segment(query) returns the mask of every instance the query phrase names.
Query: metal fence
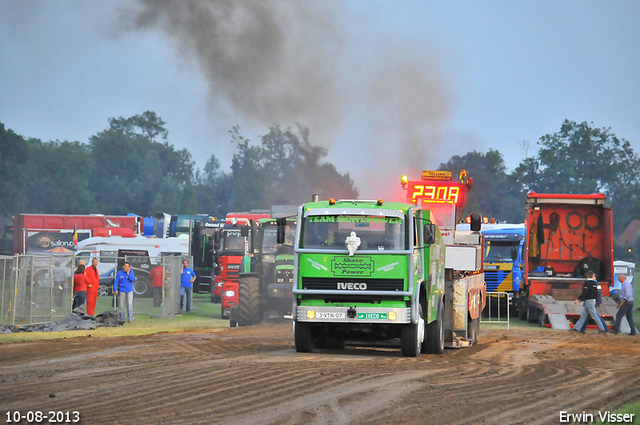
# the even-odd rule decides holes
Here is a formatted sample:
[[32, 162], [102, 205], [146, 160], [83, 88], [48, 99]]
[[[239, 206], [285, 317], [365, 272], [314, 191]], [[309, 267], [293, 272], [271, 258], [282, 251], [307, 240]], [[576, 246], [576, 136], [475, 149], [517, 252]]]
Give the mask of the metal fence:
[[11, 324], [13, 323], [13, 314], [15, 302], [15, 283], [17, 276], [17, 257], [11, 256], [0, 256], [0, 268], [1, 278], [0, 291], [0, 323]]
[[480, 323], [499, 324], [505, 324], [508, 331], [510, 328], [510, 307], [512, 296], [509, 292], [487, 292], [487, 301], [485, 309]]
[[[73, 277], [79, 259], [70, 255], [16, 255], [14, 256], [0, 256], [0, 323], [12, 325], [22, 325], [57, 321], [71, 312], [73, 301]], [[109, 310], [120, 309], [119, 303], [113, 292], [113, 283], [116, 273], [124, 261], [130, 262], [135, 276], [133, 314], [156, 316], [166, 316], [179, 313], [181, 261], [187, 259], [191, 263], [191, 256], [141, 257], [119, 257], [99, 258], [98, 268], [100, 275], [100, 285], [96, 302], [95, 315]], [[152, 276], [157, 273], [159, 277], [154, 281], [159, 285], [154, 288]], [[83, 259], [90, 265], [90, 259]], [[82, 306], [86, 312], [86, 303]]]

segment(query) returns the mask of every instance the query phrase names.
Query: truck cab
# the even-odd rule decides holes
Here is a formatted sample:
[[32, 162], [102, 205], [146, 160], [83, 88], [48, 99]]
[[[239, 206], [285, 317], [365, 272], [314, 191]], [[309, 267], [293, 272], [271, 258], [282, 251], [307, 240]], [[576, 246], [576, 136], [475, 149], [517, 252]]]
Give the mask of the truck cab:
[[510, 310], [515, 312], [524, 270], [524, 247], [525, 233], [524, 224], [513, 224], [498, 228], [481, 231], [484, 238], [484, 272], [488, 292], [507, 292], [514, 308]]
[[240, 212], [228, 213], [225, 219], [225, 224], [220, 231], [215, 233], [215, 254], [218, 260], [216, 283], [221, 289], [221, 315], [223, 319], [229, 318], [231, 309], [238, 305], [238, 282], [242, 258], [248, 254], [251, 221], [258, 220], [264, 218], [270, 218], [270, 213], [254, 210], [250, 212]]
[[443, 312], [445, 245], [437, 227], [432, 222], [430, 212], [412, 204], [353, 200], [336, 201], [332, 199], [305, 204], [299, 208], [295, 253], [293, 313], [295, 346], [297, 351], [306, 352], [319, 348], [342, 348], [346, 341], [368, 341], [400, 339], [402, 355], [416, 356], [423, 352], [441, 352], [444, 348]]
[[218, 258], [218, 276], [221, 283], [221, 317], [224, 319], [229, 318], [231, 308], [238, 304], [238, 281], [241, 263], [242, 258], [247, 254], [248, 248], [248, 243], [247, 236], [242, 236], [242, 230], [234, 224], [224, 226], [219, 235], [219, 241], [216, 245], [219, 253]]

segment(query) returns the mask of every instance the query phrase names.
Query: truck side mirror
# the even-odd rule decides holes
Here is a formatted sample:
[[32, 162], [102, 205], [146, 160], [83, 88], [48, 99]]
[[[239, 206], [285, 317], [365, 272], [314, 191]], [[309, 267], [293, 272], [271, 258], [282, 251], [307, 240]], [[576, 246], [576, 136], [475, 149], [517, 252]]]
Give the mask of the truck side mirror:
[[218, 231], [217, 230], [214, 234], [214, 240], [215, 244], [219, 247], [220, 241], [220, 232]]
[[436, 237], [436, 228], [435, 224], [431, 223], [426, 223], [424, 229], [424, 244], [427, 245], [431, 245], [435, 243]]
[[277, 227], [277, 244], [281, 244], [285, 243], [286, 223], [286, 218], [278, 218], [276, 219]]
[[482, 216], [479, 214], [475, 213], [471, 213], [471, 217], [470, 230], [473, 231], [477, 232], [481, 230], [482, 220]]
[[246, 226], [242, 226], [240, 229], [240, 235], [241, 237], [245, 237], [249, 236], [249, 228]]

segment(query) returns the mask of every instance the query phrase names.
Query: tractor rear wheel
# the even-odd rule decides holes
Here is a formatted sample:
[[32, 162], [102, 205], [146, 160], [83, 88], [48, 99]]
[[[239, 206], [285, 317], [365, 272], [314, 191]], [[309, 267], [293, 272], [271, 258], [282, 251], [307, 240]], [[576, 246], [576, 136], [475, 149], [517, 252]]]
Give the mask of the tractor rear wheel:
[[238, 307], [238, 326], [247, 326], [259, 324], [262, 319], [262, 314], [260, 304], [260, 282], [258, 276], [253, 276], [247, 277], [241, 276], [239, 280]]

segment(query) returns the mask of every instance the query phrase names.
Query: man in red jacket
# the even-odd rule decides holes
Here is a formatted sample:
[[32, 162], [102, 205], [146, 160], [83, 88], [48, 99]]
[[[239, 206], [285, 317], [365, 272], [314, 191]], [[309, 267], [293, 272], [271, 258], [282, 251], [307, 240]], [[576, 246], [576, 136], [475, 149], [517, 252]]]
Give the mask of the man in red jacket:
[[86, 268], [85, 273], [88, 277], [87, 292], [87, 314], [93, 316], [95, 315], [95, 309], [99, 287], [99, 280], [100, 278], [97, 266], [98, 266], [98, 259], [93, 257], [92, 261], [92, 265]]
[[151, 271], [150, 276], [152, 280], [152, 287], [154, 302], [154, 307], [162, 307], [163, 289], [163, 270], [162, 265], [158, 265]]

